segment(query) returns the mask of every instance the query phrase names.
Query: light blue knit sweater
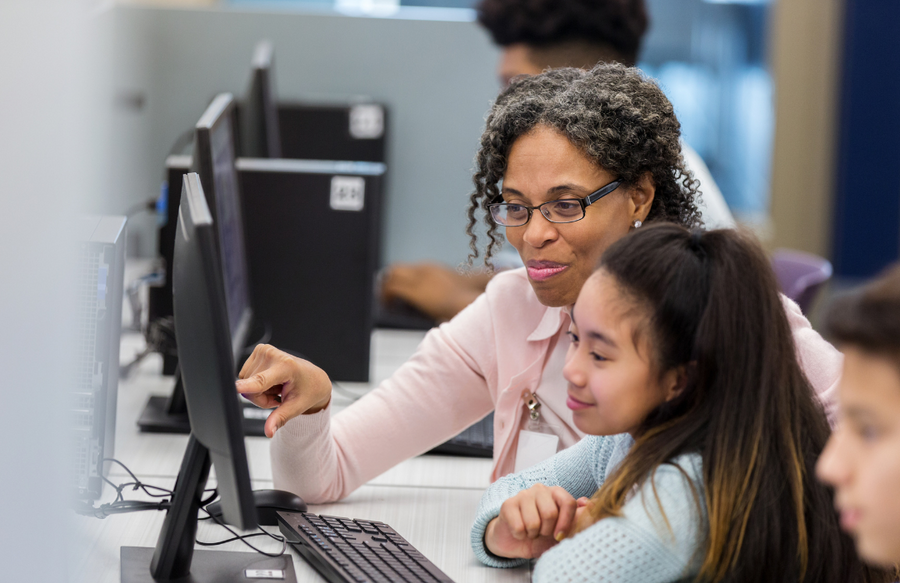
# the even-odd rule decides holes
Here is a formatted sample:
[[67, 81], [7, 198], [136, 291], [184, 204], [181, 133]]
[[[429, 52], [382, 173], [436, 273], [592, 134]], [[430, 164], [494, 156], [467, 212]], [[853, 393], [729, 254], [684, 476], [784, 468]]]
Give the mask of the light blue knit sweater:
[[[623, 582], [647, 583], [672, 581], [697, 573], [703, 557], [697, 552], [705, 538], [708, 527], [703, 497], [701, 458], [696, 454], [680, 456], [657, 469], [652, 480], [648, 480], [627, 500], [621, 517], [605, 518], [574, 537], [565, 540], [544, 553], [536, 563], [533, 574], [533, 582]], [[548, 486], [561, 486], [576, 498], [592, 495], [625, 457], [634, 442], [628, 434], [612, 436], [587, 436], [576, 445], [527, 470], [504, 477], [489, 487], [481, 501], [471, 535], [472, 548], [483, 563], [496, 567], [510, 567], [523, 564], [525, 560], [502, 559], [488, 553], [483, 542], [486, 525], [498, 515], [503, 501], [539, 482]], [[701, 507], [699, 511], [690, 484], [695, 488]]]

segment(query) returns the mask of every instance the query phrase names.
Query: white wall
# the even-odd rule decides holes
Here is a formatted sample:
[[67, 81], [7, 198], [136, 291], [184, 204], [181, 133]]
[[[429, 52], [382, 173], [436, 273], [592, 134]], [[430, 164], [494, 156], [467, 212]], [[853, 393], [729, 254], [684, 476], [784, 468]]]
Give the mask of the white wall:
[[0, 388], [3, 404], [0, 411], [0, 576], [3, 581], [66, 581], [67, 522], [65, 469], [66, 369], [72, 344], [70, 330], [72, 244], [65, 234], [75, 212], [85, 206], [86, 196], [102, 168], [94, 155], [98, 153], [98, 131], [102, 126], [90, 95], [94, 63], [102, 62], [89, 54], [99, 45], [89, 44], [92, 2], [67, 0], [5, 0], [0, 3], [0, 79], [0, 195], [4, 219], [0, 234]]

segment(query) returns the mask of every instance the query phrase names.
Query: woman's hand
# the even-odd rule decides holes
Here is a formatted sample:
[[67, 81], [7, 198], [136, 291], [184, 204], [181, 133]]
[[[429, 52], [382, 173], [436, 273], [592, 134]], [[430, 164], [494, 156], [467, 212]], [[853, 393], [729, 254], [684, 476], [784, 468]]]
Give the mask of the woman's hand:
[[559, 486], [549, 487], [538, 484], [505, 501], [501, 507], [499, 516], [489, 523], [485, 533], [485, 544], [488, 550], [495, 555], [508, 558], [536, 558], [568, 534], [574, 523], [578, 502], [565, 490]]
[[258, 345], [242, 367], [236, 385], [237, 391], [256, 405], [263, 408], [275, 408], [265, 423], [265, 435], [270, 437], [289, 420], [299, 415], [315, 413], [325, 408], [331, 400], [331, 383], [326, 373], [309, 362], [285, 353], [270, 345]]

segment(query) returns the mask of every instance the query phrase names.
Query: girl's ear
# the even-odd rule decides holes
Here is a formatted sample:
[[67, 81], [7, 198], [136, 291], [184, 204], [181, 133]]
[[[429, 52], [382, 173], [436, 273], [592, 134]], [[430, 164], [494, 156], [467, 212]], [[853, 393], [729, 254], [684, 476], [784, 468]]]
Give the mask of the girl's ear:
[[696, 367], [696, 363], [692, 362], [687, 364], [675, 367], [666, 372], [663, 378], [662, 388], [664, 392], [665, 402], [670, 402], [681, 394], [687, 386], [690, 376]]

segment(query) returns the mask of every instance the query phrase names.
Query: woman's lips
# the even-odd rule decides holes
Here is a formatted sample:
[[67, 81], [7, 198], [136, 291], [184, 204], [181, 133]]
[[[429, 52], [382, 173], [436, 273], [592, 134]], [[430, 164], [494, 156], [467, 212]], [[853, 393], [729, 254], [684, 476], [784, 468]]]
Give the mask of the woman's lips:
[[528, 261], [526, 266], [529, 277], [534, 281], [543, 281], [548, 279], [567, 269], [568, 266], [554, 262], [542, 261]]
[[566, 401], [567, 407], [574, 411], [574, 410], [578, 410], [587, 408], [593, 406], [593, 405], [580, 401], [570, 396], [568, 396]]

